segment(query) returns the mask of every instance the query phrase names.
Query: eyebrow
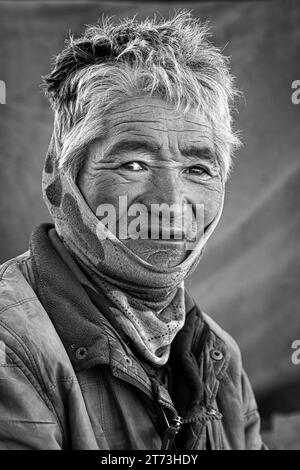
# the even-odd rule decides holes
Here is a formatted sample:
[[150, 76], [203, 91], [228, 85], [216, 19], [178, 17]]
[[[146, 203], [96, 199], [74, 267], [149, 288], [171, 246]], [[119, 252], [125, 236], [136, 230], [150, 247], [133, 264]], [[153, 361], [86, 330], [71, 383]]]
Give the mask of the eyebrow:
[[[112, 145], [104, 154], [103, 159], [109, 159], [117, 155], [121, 157], [129, 152], [145, 152], [153, 156], [157, 156], [161, 149], [159, 145], [148, 141], [138, 140], [122, 140]], [[216, 157], [213, 151], [207, 146], [201, 147], [194, 145], [186, 145], [186, 144], [179, 147], [179, 149], [181, 154], [185, 157], [190, 158], [194, 158], [198, 160], [203, 159], [212, 161], [216, 161]]]
[[157, 155], [159, 151], [159, 146], [153, 143], [148, 142], [144, 141], [134, 140], [121, 140], [110, 147], [104, 155], [104, 158], [110, 158], [116, 155], [116, 154], [120, 156], [129, 152], [133, 152], [142, 151], [149, 153], [152, 155]]
[[191, 157], [197, 159], [202, 159], [214, 161], [216, 160], [216, 156], [212, 149], [206, 146], [204, 147], [199, 147], [195, 145], [185, 145], [181, 147], [180, 146], [180, 151], [183, 156], [187, 157]]

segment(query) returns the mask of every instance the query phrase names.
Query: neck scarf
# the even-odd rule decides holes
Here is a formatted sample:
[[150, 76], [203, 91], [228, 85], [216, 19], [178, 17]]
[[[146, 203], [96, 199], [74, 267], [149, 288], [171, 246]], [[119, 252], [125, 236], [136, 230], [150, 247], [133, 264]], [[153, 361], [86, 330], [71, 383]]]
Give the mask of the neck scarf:
[[92, 282], [96, 290], [101, 290], [110, 301], [109, 320], [116, 329], [131, 340], [140, 354], [154, 365], [164, 365], [168, 360], [172, 341], [185, 322], [184, 279], [196, 268], [207, 240], [213, 232], [222, 214], [224, 197], [215, 218], [206, 229], [194, 248], [183, 262], [174, 267], [164, 268], [154, 266], [140, 258], [111, 233], [104, 241], [98, 236], [103, 227], [96, 216], [89, 207], [76, 184], [76, 179], [70, 172], [59, 169], [60, 145], [54, 130], [48, 150], [43, 173], [42, 185], [44, 199], [54, 222], [59, 237]]

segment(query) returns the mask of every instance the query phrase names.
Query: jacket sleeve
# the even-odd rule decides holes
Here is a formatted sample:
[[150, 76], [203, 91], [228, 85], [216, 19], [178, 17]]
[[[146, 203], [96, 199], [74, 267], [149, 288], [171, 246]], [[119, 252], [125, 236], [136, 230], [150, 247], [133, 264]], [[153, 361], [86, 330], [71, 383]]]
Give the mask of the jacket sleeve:
[[249, 380], [247, 375], [243, 369], [242, 374], [242, 387], [244, 410], [245, 437], [246, 450], [267, 450], [267, 446], [263, 443], [260, 432], [260, 416], [258, 411], [256, 402], [252, 387]]
[[9, 352], [0, 347], [0, 450], [50, 450], [61, 449], [62, 445], [62, 435], [59, 424], [54, 413], [44, 399], [42, 391], [32, 375], [25, 368], [22, 363], [15, 363], [10, 358]]

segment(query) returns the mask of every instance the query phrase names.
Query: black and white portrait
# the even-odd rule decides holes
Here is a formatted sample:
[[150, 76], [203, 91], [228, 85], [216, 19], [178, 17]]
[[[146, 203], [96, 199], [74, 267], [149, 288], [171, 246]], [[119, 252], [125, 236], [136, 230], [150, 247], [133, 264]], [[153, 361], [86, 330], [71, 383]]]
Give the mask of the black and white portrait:
[[299, 319], [300, 231], [300, 4], [296, 0], [171, 2], [73, 1], [0, 2], [0, 450], [97, 450], [110, 459], [115, 451], [179, 452], [197, 464], [198, 453], [189, 456], [189, 451], [212, 450], [300, 450], [300, 323]]

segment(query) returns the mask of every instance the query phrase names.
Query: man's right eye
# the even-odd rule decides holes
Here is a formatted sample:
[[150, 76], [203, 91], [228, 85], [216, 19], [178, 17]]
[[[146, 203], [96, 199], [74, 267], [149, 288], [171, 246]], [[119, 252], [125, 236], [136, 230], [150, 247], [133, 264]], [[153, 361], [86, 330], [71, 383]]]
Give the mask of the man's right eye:
[[131, 171], [136, 172], [142, 171], [146, 170], [145, 164], [141, 163], [143, 162], [135, 161], [129, 161], [131, 162], [127, 162], [122, 165], [121, 164], [121, 168]]

